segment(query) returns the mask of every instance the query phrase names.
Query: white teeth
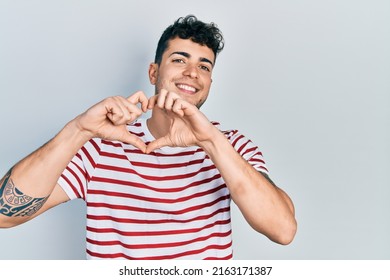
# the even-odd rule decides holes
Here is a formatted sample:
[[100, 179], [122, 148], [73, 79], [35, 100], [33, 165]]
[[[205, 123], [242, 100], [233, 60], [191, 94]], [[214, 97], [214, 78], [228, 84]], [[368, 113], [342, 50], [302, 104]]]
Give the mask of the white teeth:
[[193, 87], [186, 85], [182, 84], [178, 84], [177, 87], [181, 89], [189, 91], [196, 92], [196, 89]]

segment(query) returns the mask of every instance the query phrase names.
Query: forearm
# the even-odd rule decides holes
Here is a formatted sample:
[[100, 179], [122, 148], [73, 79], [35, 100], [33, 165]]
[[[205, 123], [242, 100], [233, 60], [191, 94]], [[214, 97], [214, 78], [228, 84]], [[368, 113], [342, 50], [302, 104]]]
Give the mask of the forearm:
[[[143, 92], [139, 91], [127, 98], [119, 96], [107, 98], [96, 104], [70, 122], [51, 140], [39, 149], [16, 164], [0, 182], [0, 227], [8, 227], [22, 223], [50, 208], [69, 199], [66, 194], [56, 183], [64, 170], [72, 158], [87, 141], [96, 137], [104, 139], [120, 141], [131, 144], [145, 152], [146, 145], [142, 140], [127, 130], [127, 124], [135, 120], [142, 112], [146, 112], [148, 100]], [[142, 110], [136, 105], [141, 104]]]
[[282, 244], [287, 244], [291, 241], [295, 234], [296, 228], [296, 223], [294, 215], [294, 207], [289, 197], [262, 174], [256, 170], [245, 160], [238, 154], [223, 134], [218, 131], [214, 136], [212, 141], [204, 142], [201, 145], [219, 170], [231, 194], [233, 200], [239, 208], [247, 221], [256, 230], [264, 234], [272, 240]]
[[17, 217], [17, 224], [21, 223], [31, 218], [45, 202], [53, 190], [61, 174], [73, 156], [88, 139], [88, 136], [82, 133], [77, 129], [74, 120], [65, 126], [54, 138], [37, 150], [16, 164], [6, 175], [1, 181], [0, 188], [0, 221], [9, 223], [9, 219]]

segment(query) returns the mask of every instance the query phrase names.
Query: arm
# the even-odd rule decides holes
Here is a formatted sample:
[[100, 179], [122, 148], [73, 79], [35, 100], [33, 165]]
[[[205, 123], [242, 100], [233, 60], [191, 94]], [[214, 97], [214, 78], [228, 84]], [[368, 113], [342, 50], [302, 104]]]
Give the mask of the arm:
[[[50, 195], [53, 191], [58, 179], [72, 157], [85, 142], [88, 139], [77, 133], [74, 121], [70, 122], [50, 141], [15, 165], [6, 175], [2, 181], [0, 192], [0, 227], [8, 227], [17, 225], [27, 221], [43, 212], [46, 207], [54, 205], [46, 204]], [[52, 196], [50, 203], [59, 200], [59, 202], [66, 201], [66, 197], [59, 198]], [[47, 206], [42, 208], [43, 205]]]
[[[143, 92], [138, 92], [126, 99], [122, 97], [113, 97], [105, 99], [71, 121], [50, 141], [15, 165], [3, 178], [0, 185], [0, 227], [8, 227], [17, 225], [25, 222], [54, 206], [69, 199], [57, 184], [58, 179], [72, 158], [83, 145], [93, 137], [97, 137], [130, 143], [144, 151], [146, 145], [137, 137], [129, 133], [126, 128], [126, 124], [132, 122], [141, 114], [146, 111], [147, 99]], [[142, 110], [137, 107], [136, 103], [141, 103]]]
[[240, 156], [221, 132], [215, 130], [211, 139], [200, 144], [204, 149], [219, 170], [230, 191], [232, 199], [236, 204], [249, 224], [257, 231], [265, 235], [272, 240], [281, 244], [288, 244], [293, 240], [296, 230], [296, 223], [293, 203], [286, 193], [272, 183], [268, 176], [255, 170], [251, 165]]
[[194, 106], [173, 93], [163, 91], [158, 95], [153, 96], [149, 102], [149, 108], [157, 107], [163, 110], [172, 121], [168, 134], [150, 143], [145, 152], [149, 152], [163, 146], [182, 146], [197, 145], [203, 148], [220, 172], [231, 194], [233, 200], [239, 208], [247, 221], [255, 230], [265, 235], [272, 240], [281, 244], [289, 244], [294, 238], [297, 226], [295, 216], [293, 203], [286, 193], [274, 185], [269, 178], [256, 170], [245, 160], [236, 151], [225, 136]]

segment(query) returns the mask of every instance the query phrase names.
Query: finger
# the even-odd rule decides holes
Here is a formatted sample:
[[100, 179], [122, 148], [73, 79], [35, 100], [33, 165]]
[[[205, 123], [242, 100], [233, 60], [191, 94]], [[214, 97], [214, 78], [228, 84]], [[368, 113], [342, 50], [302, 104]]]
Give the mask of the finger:
[[172, 107], [175, 101], [178, 97], [170, 92], [169, 92], [166, 97], [165, 99], [164, 106], [165, 109], [170, 111], [171, 109], [172, 111]]
[[172, 110], [173, 112], [181, 117], [184, 117], [183, 104], [182, 100], [177, 99], [174, 104], [173, 103]]
[[153, 109], [157, 101], [157, 97], [159, 96], [155, 95], [151, 97], [148, 101], [148, 108], [149, 110]]
[[114, 125], [118, 125], [125, 124], [129, 123], [135, 120], [138, 116], [142, 114], [142, 112], [137, 106], [133, 104], [123, 97], [119, 96], [111, 98], [110, 100], [109, 107], [107, 110], [109, 111], [107, 115], [108, 117]]
[[165, 104], [166, 96], [167, 98], [168, 91], [164, 89], [163, 88], [157, 96], [157, 103], [156, 103], [159, 108], [163, 109]]
[[136, 147], [142, 151], [145, 152], [146, 150], [146, 144], [138, 137], [132, 134], [128, 131], [126, 127], [123, 127], [122, 131], [120, 131], [114, 136], [112, 136], [113, 140], [119, 141], [125, 143], [130, 144]]
[[127, 98], [127, 100], [133, 104], [137, 104], [139, 103], [141, 104], [141, 108], [143, 112], [146, 112], [148, 108], [148, 99], [143, 91], [137, 91], [137, 92]]
[[186, 115], [192, 115], [193, 111], [196, 107], [182, 99], [177, 99], [174, 104], [172, 108], [172, 111], [176, 114], [182, 117], [183, 117]]
[[172, 107], [175, 101], [176, 100], [180, 98], [181, 97], [174, 92], [162, 91], [162, 92], [159, 96], [157, 102], [159, 108], [165, 109], [166, 112], [168, 112], [172, 110]]
[[172, 92], [168, 92], [167, 90], [163, 89], [159, 93], [153, 96], [149, 99], [148, 108], [148, 109], [152, 109], [156, 106], [162, 109], [172, 110], [172, 106], [176, 99], [180, 98], [179, 97], [176, 93]]
[[138, 117], [142, 115], [143, 111], [135, 105], [129, 102], [125, 102], [124, 105], [126, 109], [125, 113], [126, 117], [124, 120], [128, 121], [125, 123], [130, 123], [137, 119]]
[[119, 141], [130, 144], [139, 149], [143, 152], [145, 153], [146, 151], [146, 145], [141, 139], [127, 131], [127, 134], [124, 134], [122, 139], [118, 139]]
[[116, 104], [112, 104], [114, 105], [110, 105], [106, 106], [107, 114], [106, 113], [107, 118], [111, 121], [111, 123], [115, 125], [119, 125], [125, 123], [121, 120], [123, 120], [125, 114], [122, 108]]
[[158, 139], [157, 139], [149, 143], [146, 147], [146, 149], [145, 153], [149, 154], [150, 153], [155, 150], [165, 146], [168, 146], [169, 144], [167, 137], [163, 137]]
[[[147, 148], [145, 143], [139, 138], [131, 134], [130, 135], [129, 144], [131, 144], [141, 150], [141, 151], [145, 153], [146, 152], [146, 148]], [[122, 141], [125, 142], [126, 144], [126, 141]]]

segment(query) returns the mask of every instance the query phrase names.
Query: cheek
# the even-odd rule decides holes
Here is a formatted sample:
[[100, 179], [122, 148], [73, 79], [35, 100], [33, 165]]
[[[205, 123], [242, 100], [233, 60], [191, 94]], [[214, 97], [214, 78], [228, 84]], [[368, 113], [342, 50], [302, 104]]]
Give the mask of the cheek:
[[166, 79], [163, 77], [159, 77], [155, 86], [157, 92], [160, 92], [161, 89], [164, 89], [169, 91], [173, 91], [174, 89], [174, 85], [171, 80], [167, 79]]
[[212, 82], [212, 79], [210, 77], [206, 77], [208, 78], [204, 79], [204, 85], [205, 89], [209, 90], [211, 86]]
[[171, 71], [165, 70], [158, 78], [158, 82], [163, 84], [172, 83], [177, 79], [180, 77], [180, 73], [176, 73], [175, 71]]

